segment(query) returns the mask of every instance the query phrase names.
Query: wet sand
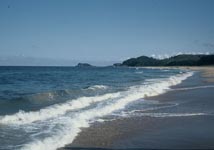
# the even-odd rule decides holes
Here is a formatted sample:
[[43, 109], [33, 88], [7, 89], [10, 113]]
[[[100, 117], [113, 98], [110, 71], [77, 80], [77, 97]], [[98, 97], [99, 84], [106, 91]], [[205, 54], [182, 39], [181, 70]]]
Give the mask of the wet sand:
[[163, 69], [161, 68], [172, 69], [179, 69], [177, 68], [181, 69], [185, 69], [190, 70], [197, 71], [201, 72], [201, 75], [204, 81], [209, 82], [210, 82], [214, 83], [214, 66], [182, 66], [176, 67], [172, 66], [174, 67], [143, 67], [146, 68], [159, 68]]
[[91, 127], [82, 129], [82, 131], [71, 144], [63, 149], [79, 149], [84, 148], [88, 149], [96, 148], [119, 149], [127, 149], [131, 148], [144, 149], [214, 149], [214, 114], [206, 113], [213, 110], [214, 106], [214, 87], [201, 88], [185, 90], [177, 90], [185, 87], [213, 85], [214, 76], [213, 71], [214, 71], [213, 67], [209, 67], [203, 68], [199, 67], [183, 68], [181, 69], [191, 69], [199, 72], [199, 73], [188, 79], [181, 84], [172, 88], [173, 90], [158, 96], [147, 98], [147, 100], [157, 100], [161, 102], [172, 102], [179, 103], [179, 105], [175, 107], [157, 110], [149, 111], [149, 113], [171, 112], [172, 113], [200, 113], [206, 112], [205, 115], [198, 115], [174, 117], [156, 117], [142, 116], [127, 118], [123, 118], [102, 123], [94, 123]]
[[214, 83], [214, 66], [209, 66], [211, 67], [190, 67], [189, 69], [196, 71], [201, 71], [202, 72], [202, 76], [205, 81]]

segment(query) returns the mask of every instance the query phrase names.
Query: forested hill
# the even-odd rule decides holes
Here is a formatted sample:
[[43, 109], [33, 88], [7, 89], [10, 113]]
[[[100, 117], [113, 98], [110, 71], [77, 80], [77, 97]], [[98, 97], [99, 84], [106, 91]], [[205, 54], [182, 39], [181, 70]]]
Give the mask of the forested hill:
[[116, 66], [197, 66], [210, 65], [214, 65], [214, 54], [208, 55], [197, 55], [185, 54], [181, 54], [183, 55], [179, 55], [168, 58], [162, 59], [157, 59], [150, 57], [145, 56], [141, 56], [136, 58], [133, 58], [126, 60], [120, 64], [116, 64]]

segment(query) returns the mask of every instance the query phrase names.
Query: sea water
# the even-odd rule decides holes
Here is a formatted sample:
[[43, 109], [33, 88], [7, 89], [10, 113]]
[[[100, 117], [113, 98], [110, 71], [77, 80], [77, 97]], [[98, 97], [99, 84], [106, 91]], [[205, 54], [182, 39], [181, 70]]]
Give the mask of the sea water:
[[151, 101], [144, 100], [144, 98], [158, 95], [167, 92], [171, 87], [180, 83], [184, 80], [193, 75], [193, 72], [177, 69], [143, 68], [115, 67], [0, 67], [0, 149], [9, 150], [17, 149], [24, 150], [55, 150], [72, 142], [81, 131], [82, 128], [88, 128], [92, 123], [109, 121], [128, 115], [137, 110], [144, 110], [155, 109], [160, 107], [170, 107], [177, 104], [171, 104], [163, 106], [156, 101]]

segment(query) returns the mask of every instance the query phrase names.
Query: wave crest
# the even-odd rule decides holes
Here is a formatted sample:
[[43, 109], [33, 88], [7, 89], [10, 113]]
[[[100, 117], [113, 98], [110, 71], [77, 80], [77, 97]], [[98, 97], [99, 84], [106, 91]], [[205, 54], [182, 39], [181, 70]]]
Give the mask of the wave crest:
[[101, 89], [102, 90], [108, 89], [108, 86], [102, 85], [94, 85], [89, 87], [88, 88], [88, 89], [93, 90]]
[[12, 115], [8, 115], [1, 117], [0, 118], [0, 124], [24, 124], [31, 123], [35, 121], [40, 121], [51, 118], [56, 117], [60, 115], [62, 115], [69, 111], [83, 108], [88, 106], [93, 103], [106, 100], [108, 99], [112, 99], [120, 96], [120, 94], [118, 93], [113, 93], [111, 94], [107, 94], [99, 96], [89, 97], [81, 97], [77, 99], [61, 104], [56, 104], [37, 111], [26, 112], [21, 110], [17, 113]]

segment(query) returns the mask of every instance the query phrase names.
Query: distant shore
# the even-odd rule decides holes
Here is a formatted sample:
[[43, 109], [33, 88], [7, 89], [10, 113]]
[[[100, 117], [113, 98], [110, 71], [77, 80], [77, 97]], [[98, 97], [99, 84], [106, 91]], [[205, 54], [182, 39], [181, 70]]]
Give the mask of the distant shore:
[[178, 55], [172, 56], [168, 58], [160, 59], [155, 58], [146, 56], [142, 56], [135, 58], [131, 58], [126, 60], [119, 64], [115, 64], [115, 66], [130, 66], [134, 67], [141, 66], [178, 66], [203, 66], [214, 65], [214, 54], [207, 54], [209, 55], [201, 54], [196, 55], [190, 54], [182, 54]]

